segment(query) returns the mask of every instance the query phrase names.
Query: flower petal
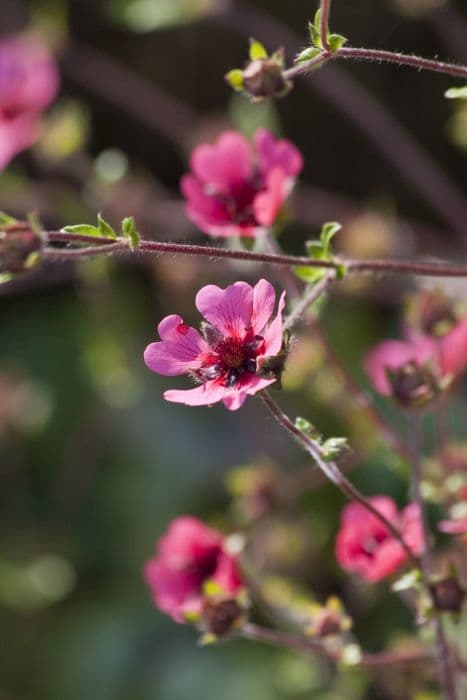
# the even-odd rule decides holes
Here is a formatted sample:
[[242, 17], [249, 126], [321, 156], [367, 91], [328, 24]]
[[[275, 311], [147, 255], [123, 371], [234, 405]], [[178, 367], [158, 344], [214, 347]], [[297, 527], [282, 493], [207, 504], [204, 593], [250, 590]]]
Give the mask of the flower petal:
[[179, 403], [192, 406], [211, 405], [224, 399], [227, 390], [224, 386], [213, 380], [192, 389], [186, 390], [169, 390], [164, 393], [164, 397], [167, 401]]
[[253, 307], [251, 321], [252, 329], [255, 334], [259, 335], [262, 331], [271, 317], [274, 310], [275, 300], [275, 291], [272, 285], [266, 279], [261, 279], [253, 288]]
[[249, 144], [246, 138], [239, 132], [228, 131], [221, 134], [215, 144], [203, 144], [194, 149], [190, 162], [193, 173], [203, 182], [215, 188], [216, 192], [228, 195], [240, 184], [252, 177], [252, 167]]
[[299, 150], [289, 140], [276, 139], [274, 135], [266, 129], [258, 129], [255, 134], [253, 140], [258, 157], [258, 164], [260, 171], [264, 174], [275, 168], [279, 167], [286, 176], [293, 177], [297, 176], [303, 168], [303, 158]]
[[279, 300], [278, 310], [277, 315], [262, 334], [265, 342], [265, 347], [264, 356], [274, 356], [278, 354], [281, 349], [283, 340], [283, 330], [282, 313], [284, 309], [286, 292], [283, 291]]
[[202, 365], [206, 354], [210, 349], [206, 342], [196, 330], [184, 324], [182, 318], [177, 315], [170, 315], [162, 320], [158, 327], [158, 332], [163, 341], [149, 344], [144, 353], [144, 360], [149, 369], [164, 376], [177, 376], [198, 368]]
[[251, 325], [253, 306], [253, 291], [251, 286], [245, 282], [240, 281], [228, 286], [225, 290], [215, 285], [207, 285], [198, 292], [195, 303], [197, 308], [209, 323], [217, 328], [223, 335], [239, 337], [243, 336], [245, 329]]
[[266, 176], [266, 188], [260, 191], [255, 197], [253, 203], [253, 208], [256, 220], [263, 226], [268, 227], [272, 226], [276, 220], [282, 206], [290, 191], [290, 180], [280, 168], [275, 168]]
[[392, 340], [383, 341], [375, 346], [364, 358], [363, 365], [365, 371], [369, 377], [376, 391], [383, 395], [391, 396], [392, 390], [387, 375], [387, 370], [397, 370], [407, 363], [413, 361], [419, 364], [425, 364], [435, 353], [435, 347], [432, 339], [423, 339], [415, 342]]

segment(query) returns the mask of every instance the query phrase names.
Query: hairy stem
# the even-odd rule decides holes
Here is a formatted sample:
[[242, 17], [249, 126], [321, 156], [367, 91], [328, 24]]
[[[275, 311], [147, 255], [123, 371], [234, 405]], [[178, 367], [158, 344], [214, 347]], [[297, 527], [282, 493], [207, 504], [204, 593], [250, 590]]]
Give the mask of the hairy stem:
[[[422, 424], [422, 417], [418, 414], [413, 414], [409, 422], [410, 426], [412, 457], [412, 482], [411, 487], [413, 500], [419, 506], [422, 525], [423, 549], [420, 559], [420, 563], [423, 576], [427, 589], [431, 594], [431, 589], [429, 585], [432, 574], [432, 566], [430, 542], [430, 535], [425, 504], [421, 488]], [[442, 620], [438, 613], [433, 619], [433, 625], [436, 643], [436, 653], [440, 682], [442, 687], [445, 700], [458, 700], [455, 682], [455, 672], [452, 659], [444, 629]], [[432, 594], [431, 595], [433, 605], [436, 610], [436, 602]]]
[[335, 462], [325, 460], [323, 454], [321, 446], [314, 440], [295, 425], [275, 402], [267, 391], [262, 391], [261, 396], [262, 400], [282, 427], [295, 438], [312, 457], [316, 464], [325, 476], [348, 498], [359, 503], [385, 526], [402, 547], [411, 563], [415, 568], [419, 567], [418, 561], [404, 540], [398, 529], [383, 515], [374, 507], [371, 503], [342, 473]]
[[396, 52], [363, 48], [349, 47], [342, 47], [334, 53], [330, 53], [327, 49], [312, 59], [302, 62], [283, 72], [283, 76], [285, 80], [290, 80], [299, 76], [307, 73], [318, 65], [322, 65], [331, 60], [340, 58], [347, 59], [357, 59], [393, 63], [402, 66], [407, 66], [415, 68], [419, 70], [428, 70], [456, 77], [467, 79], [467, 66], [459, 65]]
[[[328, 648], [318, 640], [308, 637], [287, 633], [273, 629], [263, 627], [249, 622], [239, 630], [238, 635], [248, 639], [258, 641], [271, 645], [311, 654], [323, 656], [334, 662], [338, 662], [341, 658], [340, 651]], [[367, 653], [363, 654], [359, 665], [369, 668], [391, 665], [406, 665], [430, 661], [433, 657], [429, 652], [421, 650], [398, 652]]]
[[320, 5], [321, 14], [320, 15], [320, 37], [323, 48], [326, 52], [330, 52], [330, 48], [328, 40], [328, 36], [329, 20], [331, 8], [331, 0], [321, 0]]
[[[413, 275], [433, 277], [467, 277], [467, 265], [458, 265], [445, 262], [432, 262], [381, 259], [365, 260], [352, 260], [342, 258], [324, 261], [312, 259], [308, 257], [279, 254], [257, 253], [210, 246], [141, 240], [135, 254], [175, 254], [207, 257], [213, 259], [230, 259], [292, 267], [299, 266], [336, 270], [344, 266], [347, 273], [358, 273], [362, 272]], [[116, 240], [55, 231], [45, 232], [49, 243], [68, 243], [89, 244], [85, 247], [77, 248], [47, 246], [43, 256], [48, 260], [62, 260], [114, 253], [131, 253], [126, 239]]]

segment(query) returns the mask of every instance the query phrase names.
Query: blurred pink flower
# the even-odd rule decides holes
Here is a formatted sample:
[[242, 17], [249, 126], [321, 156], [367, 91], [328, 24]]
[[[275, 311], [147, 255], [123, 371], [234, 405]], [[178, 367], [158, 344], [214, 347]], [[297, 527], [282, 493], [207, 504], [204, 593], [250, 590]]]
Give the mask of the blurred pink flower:
[[413, 341], [393, 340], [386, 340], [376, 345], [364, 358], [363, 366], [375, 389], [380, 394], [388, 396], [392, 395], [393, 389], [388, 376], [388, 370], [396, 372], [409, 363], [414, 363], [418, 366], [422, 366], [434, 358], [435, 351], [433, 339], [421, 338]]
[[[341, 567], [350, 572], [356, 573], [369, 582], [376, 582], [396, 572], [407, 560], [406, 552], [382, 523], [359, 503], [350, 503], [344, 509], [341, 516], [341, 527], [336, 539], [336, 558]], [[420, 554], [423, 548], [422, 525], [418, 505], [411, 503], [399, 513], [396, 504], [391, 498], [384, 496], [376, 496], [369, 499], [373, 506], [399, 529], [406, 544], [415, 555]]]
[[144, 578], [151, 590], [155, 605], [178, 622], [184, 622], [186, 613], [201, 613], [205, 600], [204, 585], [210, 581], [214, 582], [222, 593], [234, 596], [243, 585], [237, 566], [236, 558], [227, 552], [222, 535], [218, 532], [209, 528], [197, 518], [184, 516], [171, 521], [167, 533], [158, 540], [156, 556], [147, 561], [144, 568]]
[[182, 177], [181, 188], [187, 202], [187, 215], [202, 231], [213, 236], [236, 236], [257, 237], [274, 224], [284, 202], [292, 190], [295, 179], [303, 167], [303, 159], [297, 148], [288, 140], [278, 140], [267, 129], [258, 129], [253, 138], [253, 149], [242, 133], [231, 131], [222, 133], [215, 144], [202, 144], [194, 149], [190, 163], [192, 172]]
[[40, 115], [57, 94], [59, 80], [56, 65], [47, 48], [39, 38], [28, 35], [0, 38], [0, 170], [3, 170], [14, 156], [34, 143], [38, 138], [40, 131]]
[[264, 377], [260, 373], [266, 358], [278, 355], [282, 345], [282, 313], [285, 303], [285, 291], [281, 295], [277, 315], [271, 320], [275, 305], [275, 291], [270, 283], [262, 279], [253, 288], [245, 282], [239, 281], [223, 289], [213, 285], [204, 286], [196, 296], [196, 307], [206, 320], [202, 325], [203, 335], [185, 324], [180, 316], [170, 315], [163, 319], [157, 328], [162, 341], [148, 345], [144, 354], [145, 363], [152, 371], [167, 376], [190, 374], [201, 385], [189, 390], [170, 390], [163, 393], [166, 400], [193, 406], [213, 404], [222, 400], [228, 409], [235, 410], [241, 407], [248, 395], [253, 395], [276, 381], [276, 377], [267, 372]]
[[448, 534], [459, 535], [467, 533], [467, 517], [459, 519], [453, 520], [441, 520], [438, 524], [438, 529], [442, 532]]
[[456, 323], [444, 336], [434, 339], [435, 353], [440, 370], [443, 376], [448, 375], [456, 376], [462, 373], [466, 369], [467, 363], [467, 319], [465, 318]]

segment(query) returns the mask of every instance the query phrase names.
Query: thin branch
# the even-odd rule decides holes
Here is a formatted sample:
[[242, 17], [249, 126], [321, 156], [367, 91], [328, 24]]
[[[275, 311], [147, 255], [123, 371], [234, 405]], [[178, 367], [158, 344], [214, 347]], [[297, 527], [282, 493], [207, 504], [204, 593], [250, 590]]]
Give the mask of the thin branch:
[[[339, 662], [341, 658], [341, 652], [326, 647], [316, 639], [283, 632], [254, 624], [248, 623], [239, 630], [238, 635], [244, 638], [309, 654], [322, 656], [334, 662]], [[405, 665], [430, 662], [434, 659], [430, 652], [421, 650], [402, 652], [363, 653], [359, 666], [374, 668], [390, 665]]]
[[330, 46], [328, 40], [329, 19], [330, 15], [331, 7], [331, 0], [321, 0], [320, 5], [321, 14], [320, 15], [320, 37], [322, 45], [325, 51], [328, 52], [330, 51]]
[[359, 503], [385, 526], [404, 550], [410, 562], [415, 568], [419, 568], [419, 563], [397, 528], [371, 504], [371, 503], [342, 473], [335, 462], [325, 460], [323, 454], [321, 446], [314, 440], [295, 425], [275, 402], [267, 391], [262, 391], [261, 396], [262, 400], [281, 426], [297, 440], [311, 456], [324, 475], [348, 498]]
[[318, 65], [322, 65], [328, 61], [341, 58], [346, 59], [357, 59], [393, 63], [402, 66], [407, 66], [415, 68], [419, 70], [427, 70], [457, 77], [467, 79], [467, 66], [459, 65], [454, 64], [397, 52], [351, 47], [342, 47], [332, 54], [327, 51], [323, 51], [322, 53], [307, 61], [302, 62], [283, 72], [283, 76], [285, 80], [290, 80], [296, 77], [307, 73]]
[[[431, 596], [432, 602], [436, 610], [436, 601], [429, 585], [432, 574], [432, 567], [430, 541], [431, 540], [428, 523], [425, 504], [421, 488], [422, 475], [421, 470], [422, 442], [422, 417], [418, 414], [411, 414], [410, 428], [412, 455], [412, 480], [411, 487], [413, 500], [419, 506], [422, 526], [423, 548], [420, 558], [420, 564], [425, 584]], [[457, 695], [453, 662], [443, 626], [443, 622], [438, 612], [432, 622], [435, 634], [436, 644], [436, 655], [440, 680], [445, 700], [457, 700]]]
[[299, 322], [309, 308], [327, 289], [335, 278], [335, 271], [329, 271], [323, 278], [309, 289], [298, 302], [292, 311], [284, 321], [283, 326], [283, 330], [291, 330], [295, 324]]
[[[210, 246], [176, 243], [141, 240], [136, 252], [154, 254], [176, 254], [207, 257], [213, 259], [229, 259], [293, 267], [298, 266], [335, 270], [344, 266], [347, 273], [368, 272], [426, 276], [433, 277], [467, 277], [467, 265], [457, 265], [444, 262], [414, 262], [403, 260], [390, 260], [380, 259], [366, 260], [338, 258], [325, 261], [315, 260], [308, 257], [279, 254], [257, 253]], [[126, 239], [111, 239], [87, 236], [56, 231], [45, 232], [49, 243], [87, 243], [86, 248], [62, 248], [47, 246], [44, 252], [44, 258], [48, 260], [71, 259], [109, 253], [130, 253]]]

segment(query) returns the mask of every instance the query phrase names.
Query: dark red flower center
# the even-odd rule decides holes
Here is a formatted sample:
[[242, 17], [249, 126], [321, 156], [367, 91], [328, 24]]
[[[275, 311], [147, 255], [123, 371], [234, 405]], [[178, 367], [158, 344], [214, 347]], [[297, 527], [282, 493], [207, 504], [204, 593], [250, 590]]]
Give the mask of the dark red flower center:
[[205, 336], [215, 343], [211, 344], [212, 352], [208, 355], [204, 364], [197, 374], [202, 381], [219, 380], [227, 387], [232, 387], [238, 384], [242, 376], [256, 373], [257, 366], [256, 358], [264, 352], [265, 343], [263, 336], [253, 335], [252, 329], [247, 329], [243, 337], [235, 336], [221, 337], [223, 336], [214, 337], [212, 326], [207, 333], [205, 328]]

